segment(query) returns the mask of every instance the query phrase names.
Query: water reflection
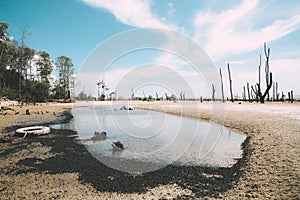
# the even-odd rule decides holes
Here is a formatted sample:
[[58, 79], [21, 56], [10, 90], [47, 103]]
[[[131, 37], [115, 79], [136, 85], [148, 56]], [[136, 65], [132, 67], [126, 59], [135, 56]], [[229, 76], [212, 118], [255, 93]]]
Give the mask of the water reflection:
[[[100, 157], [118, 157], [126, 159], [137, 159], [145, 162], [170, 164], [174, 162], [179, 165], [198, 165], [221, 166], [229, 166], [234, 164], [236, 158], [240, 158], [242, 154], [241, 148], [241, 144], [246, 137], [230, 131], [224, 127], [218, 125], [170, 115], [158, 112], [139, 110], [120, 110], [119, 108], [103, 107], [97, 107], [93, 108], [87, 107], [80, 107], [72, 109], [73, 118], [69, 123], [64, 125], [64, 129], [67, 127], [77, 131], [79, 139], [83, 140], [86, 147], [91, 154]], [[121, 141], [125, 147], [123, 151], [118, 151], [111, 146], [113, 141]], [[106, 137], [101, 139], [95, 135], [95, 130], [104, 131], [107, 133]]]
[[115, 149], [113, 149], [112, 154], [114, 156], [121, 156], [123, 152], [123, 150]]

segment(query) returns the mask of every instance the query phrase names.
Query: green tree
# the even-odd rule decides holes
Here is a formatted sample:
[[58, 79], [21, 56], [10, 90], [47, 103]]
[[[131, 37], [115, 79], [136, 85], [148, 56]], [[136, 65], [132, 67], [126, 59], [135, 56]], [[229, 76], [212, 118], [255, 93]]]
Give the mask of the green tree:
[[36, 51], [33, 49], [29, 47], [25, 47], [23, 53], [23, 59], [24, 63], [23, 70], [23, 75], [27, 81], [28, 77], [28, 70], [29, 72], [29, 76], [31, 80], [33, 79], [32, 76], [32, 66], [34, 59], [35, 54], [36, 56]]
[[88, 98], [87, 94], [85, 93], [83, 92], [85, 91], [82, 91], [78, 94], [77, 99], [80, 100], [87, 100]]
[[0, 22], [0, 41], [10, 41], [9, 37], [7, 35], [7, 30], [9, 29], [10, 25], [9, 23], [5, 22]]
[[17, 74], [15, 70], [16, 65], [17, 51], [16, 45], [14, 44], [12, 39], [8, 36], [7, 31], [9, 27], [9, 23], [5, 22], [0, 22], [0, 96], [8, 96], [15, 97], [14, 95], [17, 90], [18, 86], [18, 78]]
[[17, 48], [16, 65], [15, 67], [19, 76], [18, 85], [19, 83], [18, 89], [18, 93], [19, 101], [22, 101], [22, 86], [25, 84], [23, 80], [26, 78], [27, 70], [28, 66], [28, 62], [32, 60], [33, 59], [33, 55], [31, 49], [27, 47], [26, 48], [25, 39], [27, 36], [28, 35], [27, 28], [25, 27], [22, 32], [21, 43], [21, 45]]
[[71, 90], [73, 89], [74, 83], [74, 71], [73, 64], [71, 58], [70, 58], [66, 56], [59, 56], [56, 61], [56, 66], [58, 70], [59, 74], [59, 80], [58, 84], [55, 88], [56, 97], [65, 99], [70, 98]]
[[43, 51], [38, 53], [39, 57], [37, 60], [36, 64], [37, 68], [38, 76], [40, 81], [45, 83], [49, 83], [49, 77], [53, 70], [54, 65], [51, 59], [49, 54], [47, 52]]

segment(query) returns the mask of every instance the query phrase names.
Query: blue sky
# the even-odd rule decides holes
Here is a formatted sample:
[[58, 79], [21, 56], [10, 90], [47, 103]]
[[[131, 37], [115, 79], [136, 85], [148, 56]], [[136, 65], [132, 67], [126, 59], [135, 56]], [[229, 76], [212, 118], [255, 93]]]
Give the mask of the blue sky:
[[[112, 36], [119, 33], [137, 28], [160, 28], [174, 30], [190, 38], [201, 46], [211, 58], [217, 69], [221, 68], [223, 72], [226, 96], [228, 96], [228, 85], [226, 63], [230, 61], [233, 80], [234, 93], [241, 95], [243, 85], [248, 82], [254, 85], [257, 81], [257, 67], [259, 63], [259, 54], [263, 52], [263, 42], [266, 41], [271, 50], [270, 69], [273, 73], [274, 79], [279, 82], [279, 92], [293, 90], [296, 94], [300, 94], [299, 80], [300, 68], [300, 2], [296, 0], [283, 1], [279, 0], [246, 0], [242, 1], [232, 0], [225, 1], [215, 0], [206, 1], [192, 0], [184, 1], [176, 0], [172, 1], [148, 0], [125, 0], [121, 1], [99, 0], [0, 0], [0, 20], [9, 22], [11, 26], [8, 33], [16, 40], [20, 40], [23, 29], [26, 25], [29, 33], [25, 43], [37, 50], [44, 50], [50, 53], [53, 60], [62, 54], [71, 57], [76, 68], [82, 75], [78, 88], [85, 88], [88, 92], [93, 94], [95, 87], [95, 82], [100, 78], [99, 71], [89, 72], [84, 72], [81, 66], [92, 50]], [[122, 57], [113, 63], [104, 78], [113, 92], [120, 79], [128, 73], [135, 67], [151, 63], [168, 65], [182, 75], [198, 95], [208, 94], [203, 90], [198, 89], [206, 84], [208, 88], [211, 83], [206, 83], [194, 74], [190, 67], [180, 59], [172, 54], [161, 51], [153, 51], [146, 50], [139, 52], [135, 52]], [[150, 88], [145, 91], [154, 95]]]

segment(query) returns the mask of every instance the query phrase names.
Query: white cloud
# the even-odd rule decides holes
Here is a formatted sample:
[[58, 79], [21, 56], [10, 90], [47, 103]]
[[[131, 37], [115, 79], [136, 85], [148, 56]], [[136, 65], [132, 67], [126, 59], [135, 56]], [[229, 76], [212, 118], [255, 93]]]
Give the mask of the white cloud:
[[167, 13], [170, 18], [174, 18], [177, 11], [176, 10], [173, 3], [170, 2], [166, 5], [168, 5], [168, 8]]
[[[264, 42], [275, 41], [299, 29], [300, 27], [300, 15], [289, 16], [277, 15], [276, 13], [270, 17], [270, 12], [277, 12], [268, 10], [268, 6], [259, 5], [260, 1], [256, 0], [245, 0], [236, 7], [217, 13], [210, 11], [200, 11], [194, 21], [195, 34], [194, 39], [202, 45], [204, 45], [206, 51], [213, 59], [224, 62], [222, 58], [235, 60], [229, 61], [231, 65], [243, 66], [239, 70], [232, 68], [232, 72], [234, 92], [241, 94], [242, 86], [246, 85], [247, 81], [252, 85], [257, 82], [257, 58], [255, 61], [245, 60], [235, 55], [241, 55], [262, 47]], [[129, 0], [123, 1], [101, 0], [81, 0], [91, 6], [104, 9], [110, 12], [122, 23], [135, 27], [148, 28], [148, 27], [165, 28], [170, 28], [174, 30], [181, 30], [174, 25], [166, 23], [166, 19], [175, 19], [176, 10], [173, 4], [169, 3], [166, 13], [169, 17], [161, 18], [156, 15], [151, 8], [151, 0]], [[273, 57], [270, 62], [272, 71], [274, 75], [274, 79], [279, 82], [280, 90], [286, 91], [294, 89], [296, 94], [300, 94], [300, 92], [297, 88], [297, 79], [291, 79], [288, 77], [295, 77], [295, 74], [300, 74], [300, 60], [281, 59], [273, 60]], [[200, 82], [193, 79], [199, 74], [189, 69], [190, 65], [183, 59], [171, 53], [162, 53], [155, 61], [155, 63], [167, 66], [173, 69], [178, 73], [196, 88], [199, 88], [198, 83]], [[162, 49], [179, 49], [182, 54], [187, 54], [198, 60], [206, 60], [205, 55], [200, 55], [184, 42], [180, 41], [176, 38], [172, 40], [168, 41]], [[122, 69], [106, 72], [105, 79], [110, 87], [114, 88], [120, 79], [132, 69]], [[95, 81], [99, 78], [93, 74], [85, 74], [85, 81], [93, 88], [95, 88]], [[223, 68], [224, 86], [226, 91], [228, 88], [228, 77], [226, 64], [223, 66], [217, 66]], [[268, 20], [264, 19], [266, 12], [268, 15]], [[154, 76], [152, 72], [146, 75]], [[93, 75], [95, 80], [90, 79]]]
[[91, 6], [108, 10], [110, 12], [122, 23], [135, 27], [146, 28], [159, 28], [172, 29], [177, 30], [176, 26], [172, 25], [166, 23], [153, 13], [151, 9], [151, 0], [118, 0], [120, 1], [112, 0], [81, 0], [85, 3]]
[[273, 77], [274, 81], [278, 82], [279, 86], [279, 92], [284, 91], [286, 95], [288, 91], [293, 90], [295, 94], [299, 95], [300, 93], [299, 82], [299, 78], [296, 76], [300, 74], [300, 59], [278, 59], [276, 60], [270, 61], [270, 71], [273, 72]]
[[262, 46], [264, 41], [274, 41], [300, 28], [300, 14], [286, 19], [276, 20], [269, 24], [265, 25], [261, 28], [255, 28], [255, 26], [259, 21], [263, 21], [263, 17], [265, 10], [260, 10], [258, 4], [258, 0], [246, 0], [234, 9], [227, 10], [217, 14], [210, 11], [204, 12], [199, 12], [194, 22], [196, 30], [195, 39], [201, 43], [204, 44], [207, 51], [214, 59], [218, 59], [226, 57], [230, 55], [239, 55], [256, 49]]

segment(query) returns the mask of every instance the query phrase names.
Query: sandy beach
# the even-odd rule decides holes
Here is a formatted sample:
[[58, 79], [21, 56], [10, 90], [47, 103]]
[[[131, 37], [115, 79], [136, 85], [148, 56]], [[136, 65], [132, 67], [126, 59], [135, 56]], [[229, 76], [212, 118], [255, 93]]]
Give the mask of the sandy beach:
[[[192, 166], [188, 167], [168, 166], [160, 170], [143, 174], [130, 174], [109, 168], [94, 158], [77, 139], [74, 131], [52, 129], [49, 135], [22, 138], [15, 135], [14, 131], [19, 127], [36, 124], [47, 124], [59, 121], [66, 121], [70, 119], [69, 110], [73, 104], [46, 104], [35, 106], [25, 106], [21, 108], [12, 106], [19, 114], [8, 110], [6, 115], [0, 115], [0, 199], [175, 199], [222, 198], [229, 199], [246, 198], [269, 199], [299, 199], [300, 189], [300, 122], [300, 103], [268, 103], [264, 105], [253, 103], [228, 103], [224, 106], [214, 106], [210, 103], [184, 102], [164, 102], [128, 102], [138, 109], [149, 109], [206, 121], [211, 121], [222, 124], [230, 129], [248, 136], [243, 145], [244, 155], [232, 168], [213, 168]], [[97, 106], [106, 105], [111, 105], [111, 102], [97, 103]], [[25, 109], [30, 109], [31, 115], [25, 115]], [[118, 106], [126, 103], [119, 101]], [[194, 108], [198, 104], [198, 110]]]

